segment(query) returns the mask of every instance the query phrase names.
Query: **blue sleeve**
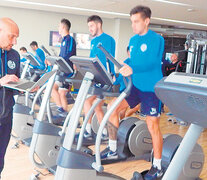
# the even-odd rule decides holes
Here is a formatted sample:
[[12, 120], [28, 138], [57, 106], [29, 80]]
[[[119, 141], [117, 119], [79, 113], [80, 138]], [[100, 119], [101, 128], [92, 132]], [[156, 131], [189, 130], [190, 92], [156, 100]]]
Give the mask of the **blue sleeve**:
[[35, 59], [36, 57], [37, 62], [38, 61], [40, 65], [38, 66], [31, 66], [35, 69], [45, 70], [43, 69], [45, 69], [45, 65], [44, 60], [45, 62], [45, 56], [44, 52], [40, 49], [37, 49]]
[[[155, 69], [153, 68], [158, 68], [156, 67], [161, 66], [161, 62], [164, 49], [164, 40], [163, 38], [159, 38], [159, 40], [157, 46], [156, 46], [151, 50], [152, 51], [148, 53], [152, 56], [153, 56], [154, 53], [157, 57], [155, 58], [151, 57], [150, 59], [149, 57], [147, 61], [143, 61], [139, 60], [140, 61], [133, 61], [135, 62], [131, 61], [129, 64], [129, 65], [132, 69], [134, 74], [141, 72], [145, 72]], [[158, 60], [159, 58], [160, 60], [160, 61]]]
[[48, 65], [47, 68], [46, 73], [52, 71], [52, 66]]
[[125, 64], [129, 64], [130, 62], [130, 58], [128, 58], [125, 60], [124, 61]]
[[28, 61], [24, 58], [20, 58], [22, 59], [19, 61], [23, 62]]

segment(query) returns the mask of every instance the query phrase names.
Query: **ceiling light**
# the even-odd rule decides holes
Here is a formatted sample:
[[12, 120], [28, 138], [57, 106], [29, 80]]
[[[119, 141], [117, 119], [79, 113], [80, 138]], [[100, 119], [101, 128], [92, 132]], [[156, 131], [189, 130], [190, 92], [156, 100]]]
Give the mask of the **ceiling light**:
[[[97, 13], [106, 14], [112, 15], [119, 16], [129, 17], [129, 14], [116, 12], [106, 11], [90, 9], [74, 7], [60, 5], [50, 4], [34, 2], [19, 0], [1, 0], [4, 1], [11, 2], [15, 3], [31, 5], [41, 6], [48, 7], [64, 9], [77, 10], [81, 11]], [[199, 26], [207, 27], [207, 24], [205, 24], [190, 22], [177, 20], [169, 19], [164, 18], [152, 17], [152, 19], [157, 20], [169, 22], [171, 22], [185, 24]], [[172, 4], [172, 1], [160, 0], [152, 0], [154, 1], [171, 2]], [[180, 4], [182, 4], [181, 2]]]
[[170, 22], [180, 23], [185, 24], [199, 26], [207, 27], [207, 24], [204, 24], [191, 22], [178, 20], [168, 19], [164, 18], [152, 17], [152, 19], [157, 20], [165, 21]]
[[165, 3], [177, 5], [184, 6], [191, 6], [191, 5], [177, 2], [165, 0], [151, 0], [154, 1]]
[[107, 14], [114, 15], [123, 16], [127, 16], [128, 18], [129, 14], [114, 12], [106, 11], [98, 10], [83, 8], [73, 7], [60, 5], [50, 4], [36, 2], [32, 2], [20, 0], [1, 0], [4, 1], [17, 3], [31, 5], [35, 5], [47, 7], [59, 8], [64, 9], [76, 10], [89, 12]]

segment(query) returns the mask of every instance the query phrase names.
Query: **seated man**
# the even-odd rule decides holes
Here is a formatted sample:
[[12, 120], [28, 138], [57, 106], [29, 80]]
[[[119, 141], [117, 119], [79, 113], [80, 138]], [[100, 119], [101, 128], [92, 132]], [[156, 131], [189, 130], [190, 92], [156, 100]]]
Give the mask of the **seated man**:
[[39, 63], [41, 65], [39, 66], [31, 66], [35, 69], [44, 70], [45, 68], [45, 55], [43, 51], [44, 50], [41, 50], [38, 46], [38, 45], [36, 41], [32, 41], [30, 44], [30, 46], [35, 53], [35, 57]]
[[[26, 53], [31, 55], [36, 61], [37, 62], [41, 65], [39, 66], [35, 66], [31, 64], [29, 66], [30, 70], [29, 68], [27, 71], [30, 75], [31, 76], [31, 80], [36, 81], [40, 78], [40, 76], [36, 74], [35, 75], [35, 70], [43, 70], [45, 69], [45, 65], [40, 64], [42, 63], [39, 58], [35, 57], [32, 53], [28, 52], [26, 48], [25, 47], [21, 47], [20, 50], [20, 54], [22, 55], [26, 54]], [[20, 61], [21, 63], [21, 68], [20, 72], [24, 71], [23, 70], [23, 66], [24, 68], [25, 62], [28, 60], [24, 57], [22, 57]]]
[[[27, 49], [25, 47], [21, 47], [20, 50], [20, 54], [22, 55], [26, 53], [27, 53]], [[20, 61], [22, 63], [24, 63], [26, 60], [23, 56]]]
[[178, 56], [175, 52], [174, 54], [172, 54], [170, 58], [171, 62], [171, 63], [165, 66], [164, 71], [165, 72], [164, 76], [168, 76], [169, 75], [173, 72], [177, 71], [178, 72], [183, 72], [184, 66], [182, 62], [178, 60]]
[[[70, 88], [70, 84], [66, 82], [65, 83], [65, 78], [70, 77], [73, 75], [71, 74], [66, 74], [62, 72], [60, 72], [56, 77], [55, 83], [52, 90], [52, 94], [51, 95], [57, 106], [58, 107], [57, 110], [59, 113], [58, 117], [59, 116], [63, 117], [67, 116], [68, 106], [67, 97], [66, 99], [66, 94], [69, 90]], [[73, 69], [73, 64], [70, 60], [70, 57], [74, 55], [76, 55], [76, 43], [74, 39], [70, 34], [71, 23], [70, 22], [68, 19], [62, 19], [59, 25], [59, 33], [62, 37], [61, 47], [60, 48], [60, 52], [59, 56], [62, 57]]]
[[130, 60], [129, 65], [125, 64], [119, 71], [123, 76], [127, 76], [132, 75], [132, 81], [133, 85], [129, 96], [124, 99], [116, 108], [111, 115], [109, 119], [108, 125], [109, 141], [109, 146], [105, 150], [101, 152], [101, 159], [110, 159], [117, 158], [117, 132], [119, 125], [119, 113], [124, 109], [128, 107], [133, 108], [141, 102], [143, 113], [147, 115], [146, 120], [147, 126], [152, 138], [153, 150], [154, 154], [153, 164], [149, 172], [143, 177], [148, 180], [153, 180], [163, 175], [163, 172], [161, 168], [161, 162], [162, 148], [163, 140], [159, 125], [160, 107], [161, 103], [155, 94], [154, 89], [155, 84], [162, 78], [161, 64], [164, 47], [164, 38], [151, 30], [148, 29], [149, 24], [150, 22], [151, 12], [150, 8], [143, 6], [137, 6], [130, 11], [130, 17], [132, 24], [132, 28], [136, 35], [131, 38], [129, 43], [130, 51]]

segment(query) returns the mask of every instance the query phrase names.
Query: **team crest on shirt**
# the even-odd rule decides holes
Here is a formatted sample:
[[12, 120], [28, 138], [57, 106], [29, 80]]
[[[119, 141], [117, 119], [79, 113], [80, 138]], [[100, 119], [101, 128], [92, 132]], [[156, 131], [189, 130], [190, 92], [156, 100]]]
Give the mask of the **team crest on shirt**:
[[132, 52], [133, 46], [130, 46], [129, 51]]
[[65, 41], [63, 41], [62, 46], [65, 46]]
[[7, 62], [8, 67], [11, 69], [15, 69], [16, 65], [14, 61], [10, 60]]
[[157, 113], [157, 112], [156, 108], [151, 108], [150, 114], [153, 115]]
[[91, 46], [91, 49], [93, 49], [94, 45], [93, 43]]
[[141, 51], [144, 52], [147, 50], [147, 45], [146, 44], [142, 44], [140, 47]]

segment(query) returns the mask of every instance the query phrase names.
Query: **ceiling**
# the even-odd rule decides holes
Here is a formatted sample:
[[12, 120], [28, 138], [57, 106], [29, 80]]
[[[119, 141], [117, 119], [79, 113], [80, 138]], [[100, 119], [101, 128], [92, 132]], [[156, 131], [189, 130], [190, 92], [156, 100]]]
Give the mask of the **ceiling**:
[[[72, 14], [85, 15], [98, 14], [102, 17], [113, 18], [129, 18], [129, 13], [132, 8], [137, 5], [145, 5], [150, 7], [152, 11], [152, 18], [151, 23], [156, 24], [169, 25], [181, 28], [198, 29], [203, 30], [207, 30], [207, 0], [152, 0], [0, 0], [0, 6], [18, 7], [21, 8], [41, 10], [66, 13]], [[180, 22], [174, 22], [178, 20]]]

